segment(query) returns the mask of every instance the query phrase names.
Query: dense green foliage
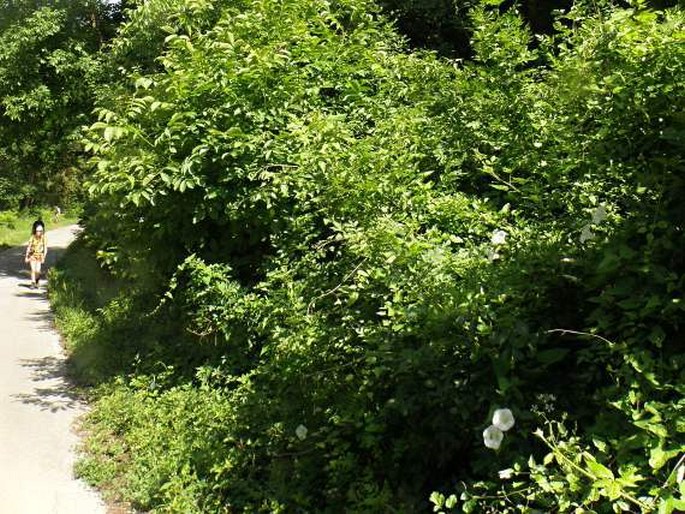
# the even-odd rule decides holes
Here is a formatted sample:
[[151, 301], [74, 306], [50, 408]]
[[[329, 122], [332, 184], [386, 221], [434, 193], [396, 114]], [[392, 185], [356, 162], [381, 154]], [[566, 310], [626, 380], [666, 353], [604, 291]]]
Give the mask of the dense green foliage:
[[[471, 9], [483, 3], [498, 7], [502, 13], [516, 5], [521, 15], [533, 34], [550, 34], [554, 32], [556, 14], [567, 11], [573, 4], [573, 0], [521, 0], [517, 2], [510, 0], [499, 1], [465, 0], [378, 0], [378, 3], [395, 23], [400, 33], [406, 36], [413, 47], [433, 49], [442, 55], [459, 58], [473, 58], [473, 51], [470, 41], [474, 28], [471, 15]], [[676, 6], [678, 0], [648, 0], [642, 4], [659, 9]], [[603, 5], [615, 5], [627, 8], [632, 3], [622, 0], [603, 0], [591, 3], [594, 8]]]
[[79, 200], [81, 175], [77, 165], [80, 152], [78, 130], [83, 124], [90, 123], [96, 88], [101, 81], [98, 51], [102, 43], [113, 34], [110, 18], [113, 8], [94, 0], [36, 1], [19, 0], [0, 3], [0, 209], [13, 209], [35, 205], [56, 204], [67, 205]]
[[[74, 371], [87, 383], [100, 384], [81, 473], [145, 509], [168, 512], [444, 512], [610, 512], [683, 510], [685, 437], [682, 320], [685, 267], [682, 194], [685, 87], [685, 15], [678, 8], [656, 13], [640, 3], [626, 10], [601, 2], [579, 2], [558, 22], [556, 34], [535, 40], [519, 13], [492, 2], [474, 3], [469, 12], [473, 61], [456, 64], [429, 53], [410, 52], [372, 0], [149, 0], [138, 7], [111, 46], [111, 64], [123, 77], [102, 95], [84, 146], [93, 154], [85, 237], [53, 280], [52, 294], [61, 325], [70, 342]], [[511, 408], [517, 420], [497, 452], [484, 448], [482, 434], [497, 407]]]

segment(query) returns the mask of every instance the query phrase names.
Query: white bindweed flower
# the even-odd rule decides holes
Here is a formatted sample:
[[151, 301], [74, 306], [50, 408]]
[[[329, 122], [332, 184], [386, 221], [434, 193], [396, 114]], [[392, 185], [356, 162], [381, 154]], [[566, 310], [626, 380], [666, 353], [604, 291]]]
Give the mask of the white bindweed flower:
[[483, 435], [484, 445], [488, 448], [495, 450], [499, 449], [503, 439], [504, 435], [500, 429], [495, 426], [490, 426], [483, 431]]
[[306, 439], [308, 431], [308, 430], [305, 426], [301, 424], [296, 428], [295, 433], [298, 438], [298, 439], [302, 440]]
[[500, 470], [498, 473], [499, 478], [503, 480], [507, 480], [512, 478], [514, 474], [514, 470], [511, 468], [506, 468], [508, 469]]
[[493, 414], [492, 422], [494, 426], [503, 432], [507, 431], [513, 427], [515, 423], [515, 419], [510, 409], [505, 408], [503, 409], [497, 409]]
[[600, 205], [593, 211], [592, 216], [592, 223], [596, 225], [600, 223], [605, 220], [606, 220], [607, 216], [607, 212], [605, 207], [603, 206], [605, 205]]
[[506, 242], [506, 238], [508, 234], [505, 231], [501, 230], [495, 230], [492, 235], [491, 238], [491, 243], [496, 246], [502, 245]]
[[585, 243], [587, 241], [594, 239], [595, 236], [592, 232], [590, 225], [585, 225], [581, 231], [580, 237], [579, 239], [581, 243]]

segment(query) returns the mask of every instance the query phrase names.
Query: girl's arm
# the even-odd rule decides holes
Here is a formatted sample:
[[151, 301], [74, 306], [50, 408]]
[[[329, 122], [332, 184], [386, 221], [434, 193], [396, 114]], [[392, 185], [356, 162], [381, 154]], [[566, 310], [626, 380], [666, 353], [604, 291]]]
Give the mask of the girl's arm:
[[47, 256], [48, 252], [48, 246], [47, 235], [45, 234], [43, 235], [44, 241], [44, 255], [43, 253], [44, 260]]

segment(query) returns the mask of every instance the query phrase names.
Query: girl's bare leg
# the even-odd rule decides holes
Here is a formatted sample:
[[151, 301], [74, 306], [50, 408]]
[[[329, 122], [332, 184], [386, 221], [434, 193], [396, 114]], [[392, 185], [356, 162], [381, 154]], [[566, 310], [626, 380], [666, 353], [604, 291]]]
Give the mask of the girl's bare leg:
[[40, 276], [41, 266], [40, 262], [32, 261], [31, 262], [31, 280], [33, 284], [38, 285], [38, 283]]

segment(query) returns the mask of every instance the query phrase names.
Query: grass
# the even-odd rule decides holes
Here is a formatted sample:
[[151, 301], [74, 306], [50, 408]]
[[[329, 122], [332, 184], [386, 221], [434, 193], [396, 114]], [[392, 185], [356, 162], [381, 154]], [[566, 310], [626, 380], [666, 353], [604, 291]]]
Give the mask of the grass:
[[[50, 270], [50, 282], [49, 297], [56, 319], [56, 324], [63, 338], [68, 357], [67, 370], [78, 391], [93, 402], [94, 412], [81, 425], [84, 442], [81, 450], [85, 452], [76, 464], [77, 476], [100, 488], [108, 504], [108, 511], [124, 513], [133, 512], [125, 504], [117, 502], [125, 495], [120, 492], [125, 486], [120, 485], [122, 473], [119, 467], [120, 460], [127, 455], [121, 444], [121, 438], [109, 432], [107, 423], [99, 423], [101, 398], [118, 391], [117, 381], [110, 382], [108, 366], [112, 363], [112, 345], [106, 333], [107, 326], [99, 312], [119, 291], [121, 286], [111, 275], [101, 268], [93, 251], [87, 248], [83, 240], [77, 239], [68, 249], [57, 265]], [[106, 448], [108, 454], [104, 457], [102, 448]]]
[[59, 220], [54, 220], [52, 211], [48, 209], [22, 212], [8, 211], [0, 212], [0, 249], [2, 249], [26, 244], [30, 236], [32, 224], [37, 219], [43, 219], [47, 230], [70, 225], [76, 223], [78, 219], [78, 213], [74, 212], [67, 212], [63, 213]]
[[[141, 511], [193, 514], [219, 511], [201, 509], [200, 504], [206, 493], [206, 485], [190, 471], [200, 468], [205, 475], [212, 464], [212, 458], [224, 445], [224, 421], [229, 418], [228, 406], [212, 391], [199, 389], [187, 384], [171, 388], [166, 379], [172, 380], [173, 367], [166, 369], [162, 357], [165, 347], [171, 344], [171, 335], [155, 333], [155, 318], [141, 317], [137, 304], [131, 302], [132, 290], [100, 267], [93, 250], [81, 239], [77, 239], [67, 250], [57, 266], [51, 270], [49, 296], [68, 355], [68, 371], [82, 393], [90, 398], [92, 408], [81, 424], [83, 439], [80, 457], [76, 465], [76, 474], [88, 483], [100, 489], [107, 501], [122, 505], [120, 512], [127, 512], [126, 505]], [[207, 430], [220, 431], [220, 436], [207, 436]], [[152, 345], [155, 340], [165, 342]]]
[[114, 356], [104, 355], [114, 351], [107, 335], [107, 328], [104, 322], [102, 309], [120, 292], [121, 286], [112, 276], [100, 267], [93, 251], [87, 248], [81, 239], [77, 239], [68, 249], [58, 264], [50, 270], [50, 282], [49, 295], [52, 309], [55, 313], [57, 327], [63, 335], [68, 356], [69, 371], [76, 383], [83, 385], [94, 385], [102, 382], [108, 374], [107, 369], [112, 363]]

